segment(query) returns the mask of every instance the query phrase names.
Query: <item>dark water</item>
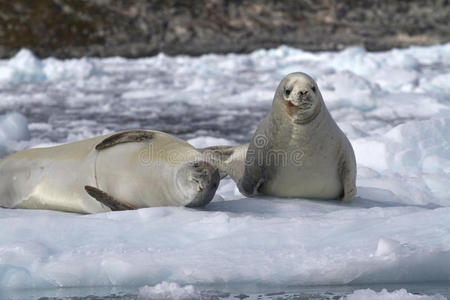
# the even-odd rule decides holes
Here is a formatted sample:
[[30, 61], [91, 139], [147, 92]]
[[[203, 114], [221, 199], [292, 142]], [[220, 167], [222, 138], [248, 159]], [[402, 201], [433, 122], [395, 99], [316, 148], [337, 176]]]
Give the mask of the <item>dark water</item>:
[[[229, 299], [253, 299], [264, 300], [268, 299], [279, 300], [304, 300], [309, 299], [320, 300], [337, 299], [361, 289], [371, 289], [377, 292], [385, 289], [391, 292], [401, 289], [405, 289], [410, 293], [420, 295], [432, 295], [439, 294], [450, 300], [450, 282], [435, 282], [429, 283], [389, 284], [365, 285], [321, 286], [308, 287], [282, 286], [242, 285], [244, 284], [221, 286], [197, 286], [200, 291], [200, 297], [194, 299], [210, 300]], [[5, 300], [57, 300], [61, 299], [68, 300], [133, 300], [138, 299], [138, 295], [139, 287], [91, 287], [89, 288], [38, 289], [34, 290], [0, 290], [0, 299]]]

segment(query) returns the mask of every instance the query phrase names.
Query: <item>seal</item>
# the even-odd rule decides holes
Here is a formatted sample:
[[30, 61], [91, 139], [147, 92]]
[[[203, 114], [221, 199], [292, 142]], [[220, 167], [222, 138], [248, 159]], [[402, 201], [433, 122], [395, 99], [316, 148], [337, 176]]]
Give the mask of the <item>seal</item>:
[[134, 130], [101, 136], [77, 142], [54, 147], [31, 149], [13, 154], [0, 161], [0, 206], [10, 208], [46, 209], [80, 213], [96, 213], [114, 210], [126, 210], [158, 206], [178, 206], [197, 207], [204, 206], [212, 200], [220, 180], [218, 168], [205, 161], [201, 152], [186, 142], [166, 133], [155, 131]]
[[329, 113], [316, 83], [311, 77], [303, 73], [291, 73], [281, 81], [275, 93], [271, 111], [267, 117], [259, 124], [246, 152], [245, 165], [242, 178], [238, 179], [238, 188], [244, 195], [251, 196], [260, 194], [281, 197], [332, 199], [339, 198], [344, 201], [350, 201], [356, 194], [356, 163], [353, 148], [345, 135], [339, 128]]

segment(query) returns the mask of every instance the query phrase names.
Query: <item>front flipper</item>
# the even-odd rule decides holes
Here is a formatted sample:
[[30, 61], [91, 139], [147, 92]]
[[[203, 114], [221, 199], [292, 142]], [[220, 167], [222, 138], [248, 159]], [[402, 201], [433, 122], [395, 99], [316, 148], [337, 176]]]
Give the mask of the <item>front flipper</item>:
[[119, 144], [133, 142], [141, 142], [149, 140], [153, 138], [154, 133], [149, 131], [139, 130], [132, 130], [134, 131], [129, 131], [117, 133], [112, 135], [105, 139], [103, 141], [96, 145], [95, 149], [99, 151], [103, 150], [116, 145]]
[[244, 166], [244, 171], [242, 176], [237, 184], [239, 190], [244, 196], [252, 197], [260, 194], [260, 189], [265, 182], [264, 171], [266, 167], [264, 164], [264, 158], [267, 152], [266, 148], [257, 146], [253, 140], [247, 151]]
[[351, 201], [357, 193], [356, 182], [356, 175], [357, 169], [355, 156], [352, 148], [349, 142], [349, 146], [343, 156], [340, 168], [340, 172], [341, 180], [343, 187], [343, 194], [340, 199], [345, 202]]
[[90, 186], [85, 186], [85, 189], [88, 194], [99, 202], [108, 207], [113, 211], [130, 210], [134, 210], [138, 208], [132, 206], [128, 204], [122, 203], [117, 200], [103, 191], [97, 188]]

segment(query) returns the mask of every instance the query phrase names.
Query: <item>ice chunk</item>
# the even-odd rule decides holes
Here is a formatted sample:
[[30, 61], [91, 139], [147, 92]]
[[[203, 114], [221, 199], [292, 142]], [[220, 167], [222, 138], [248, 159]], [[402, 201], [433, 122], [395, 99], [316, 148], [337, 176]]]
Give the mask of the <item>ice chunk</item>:
[[53, 58], [49, 58], [42, 61], [35, 56], [29, 49], [22, 49], [12, 58], [5, 64], [0, 64], [0, 82], [4, 82], [16, 84], [25, 83], [37, 83], [45, 81], [54, 81], [66, 79], [81, 79], [89, 77], [94, 74], [102, 74], [94, 59], [90, 59], [84, 58], [80, 59], [60, 60]]
[[409, 293], [404, 289], [397, 290], [390, 292], [385, 289], [379, 292], [369, 289], [362, 290], [357, 290], [352, 293], [344, 297], [340, 298], [340, 300], [446, 300], [446, 297], [439, 295], [434, 295], [430, 296], [426, 295], [421, 295]]
[[421, 172], [425, 171], [429, 173], [442, 172], [448, 172], [450, 156], [450, 136], [448, 133], [450, 129], [450, 118], [437, 118], [432, 120], [408, 122], [397, 126], [382, 136], [373, 136], [356, 139], [353, 143], [358, 163], [380, 171], [389, 169], [400, 173], [415, 172]]
[[450, 94], [450, 84], [449, 86], [450, 78], [450, 74], [446, 73], [448, 74], [439, 74], [435, 76], [428, 78], [423, 78], [421, 81], [421, 87], [425, 90], [433, 94], [435, 94], [438, 92], [448, 94]]
[[412, 55], [403, 51], [393, 50], [388, 53], [368, 53], [365, 49], [357, 47], [351, 47], [353, 48], [348, 48], [335, 55], [330, 64], [337, 70], [347, 70], [362, 76], [368, 76], [381, 70], [398, 67], [409, 70], [419, 70], [419, 61]]
[[192, 285], [181, 286], [175, 283], [171, 282], [163, 282], [154, 286], [145, 286], [139, 289], [138, 300], [190, 300], [202, 298], [200, 292], [195, 289]]
[[[425, 166], [428, 172], [436, 172], [445, 171], [448, 166], [448, 160], [450, 160], [450, 135], [448, 134], [450, 130], [450, 118], [435, 118], [437, 119], [415, 122], [408, 122], [400, 125], [394, 128], [385, 135], [386, 140], [391, 153], [390, 162], [390, 167], [401, 172], [422, 172], [424, 167], [422, 163], [427, 162], [427, 158], [431, 159], [435, 161], [434, 166], [429, 162]], [[437, 163], [442, 157], [442, 162]]]
[[415, 57], [420, 63], [425, 64], [439, 64], [447, 62], [450, 60], [450, 43], [445, 44], [425, 47], [426, 46], [413, 46], [403, 50], [404, 52], [409, 54]]
[[229, 140], [223, 138], [209, 137], [195, 137], [197, 138], [189, 139], [187, 142], [197, 148], [203, 148], [213, 146], [230, 146], [235, 145], [235, 143]]
[[101, 74], [99, 67], [95, 64], [93, 59], [88, 59], [84, 58], [80, 59], [72, 59], [63, 61], [52, 58], [49, 58], [43, 61], [44, 66], [43, 71], [48, 79], [48, 80], [77, 79], [82, 79], [87, 78], [94, 74], [98, 75]]
[[13, 140], [17, 141], [27, 139], [31, 136], [28, 130], [28, 121], [26, 117], [22, 114], [15, 112], [9, 113], [4, 115], [0, 115], [0, 144], [7, 140]]
[[380, 187], [384, 186], [401, 195], [418, 203], [427, 203], [431, 197], [439, 199], [438, 203], [448, 203], [449, 197], [449, 187], [450, 151], [450, 118], [436, 118], [432, 120], [408, 122], [397, 126], [381, 136], [373, 136], [360, 138], [353, 141], [353, 145], [358, 165], [368, 167], [383, 173], [369, 180], [360, 177], [359, 181], [374, 187]]
[[348, 106], [357, 108], [361, 110], [369, 110], [375, 107], [375, 97], [376, 97], [382, 94], [381, 88], [376, 84], [372, 83], [360, 76], [348, 71], [344, 71], [329, 75], [325, 75], [319, 78], [318, 81], [323, 97], [329, 109], [334, 109]]
[[371, 81], [377, 83], [378, 85], [383, 87], [383, 89], [388, 90], [395, 92], [402, 91], [407, 92], [412, 91], [418, 86], [420, 79], [420, 72], [414, 69], [394, 68], [383, 68], [371, 76]]
[[331, 65], [337, 70], [347, 70], [359, 75], [367, 75], [383, 68], [382, 62], [373, 56], [368, 54], [365, 49], [358, 47], [352, 47], [344, 50], [337, 54], [331, 62]]
[[45, 81], [47, 78], [43, 70], [43, 65], [41, 61], [33, 55], [31, 51], [27, 49], [22, 49], [12, 58], [8, 62], [5, 66], [0, 66], [0, 81], [4, 81], [13, 83], [34, 82], [38, 82]]
[[393, 254], [401, 249], [402, 245], [397, 241], [390, 239], [383, 238], [379, 239], [377, 248], [375, 254], [375, 256], [384, 256], [388, 255]]
[[4, 115], [0, 115], [0, 158], [15, 150], [15, 144], [17, 141], [26, 140], [30, 138], [30, 133], [28, 127], [28, 122], [27, 118], [23, 115], [14, 111], [13, 113], [8, 113]]

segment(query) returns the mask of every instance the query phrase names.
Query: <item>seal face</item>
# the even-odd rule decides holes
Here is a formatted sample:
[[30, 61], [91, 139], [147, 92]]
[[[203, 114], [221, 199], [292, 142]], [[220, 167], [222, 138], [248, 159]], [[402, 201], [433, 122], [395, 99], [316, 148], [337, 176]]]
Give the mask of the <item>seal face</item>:
[[184, 141], [165, 133], [154, 131], [132, 130], [98, 137], [55, 147], [26, 150], [9, 156], [0, 162], [0, 207], [48, 209], [84, 213], [91, 213], [115, 210], [126, 210], [157, 206], [184, 206], [195, 207], [204, 206], [212, 200], [220, 180], [218, 169], [213, 165], [205, 161], [202, 153]]
[[320, 100], [318, 96], [318, 89], [314, 81], [310, 77], [305, 74], [304, 76], [287, 76], [281, 83], [279, 88], [281, 95], [277, 96], [285, 101], [283, 103], [285, 107], [287, 115], [294, 124], [306, 124], [316, 117], [320, 110], [322, 102]]
[[293, 73], [286, 76], [280, 83], [275, 94], [270, 114], [259, 125], [248, 147], [246, 155], [243, 175], [238, 181], [238, 187], [241, 193], [250, 196], [261, 194], [283, 197], [301, 197], [327, 199], [340, 198], [345, 201], [351, 200], [356, 193], [356, 162], [351, 144], [332, 118], [327, 109], [317, 85], [311, 77], [303, 73]]
[[214, 196], [219, 184], [220, 178], [218, 168], [205, 161], [200, 161], [198, 162], [188, 163], [185, 167], [179, 170], [179, 174], [177, 174], [177, 179], [180, 185], [180, 187], [185, 189], [189, 187], [194, 191], [193, 199], [185, 206], [190, 207], [200, 207], [204, 206], [210, 202]]

